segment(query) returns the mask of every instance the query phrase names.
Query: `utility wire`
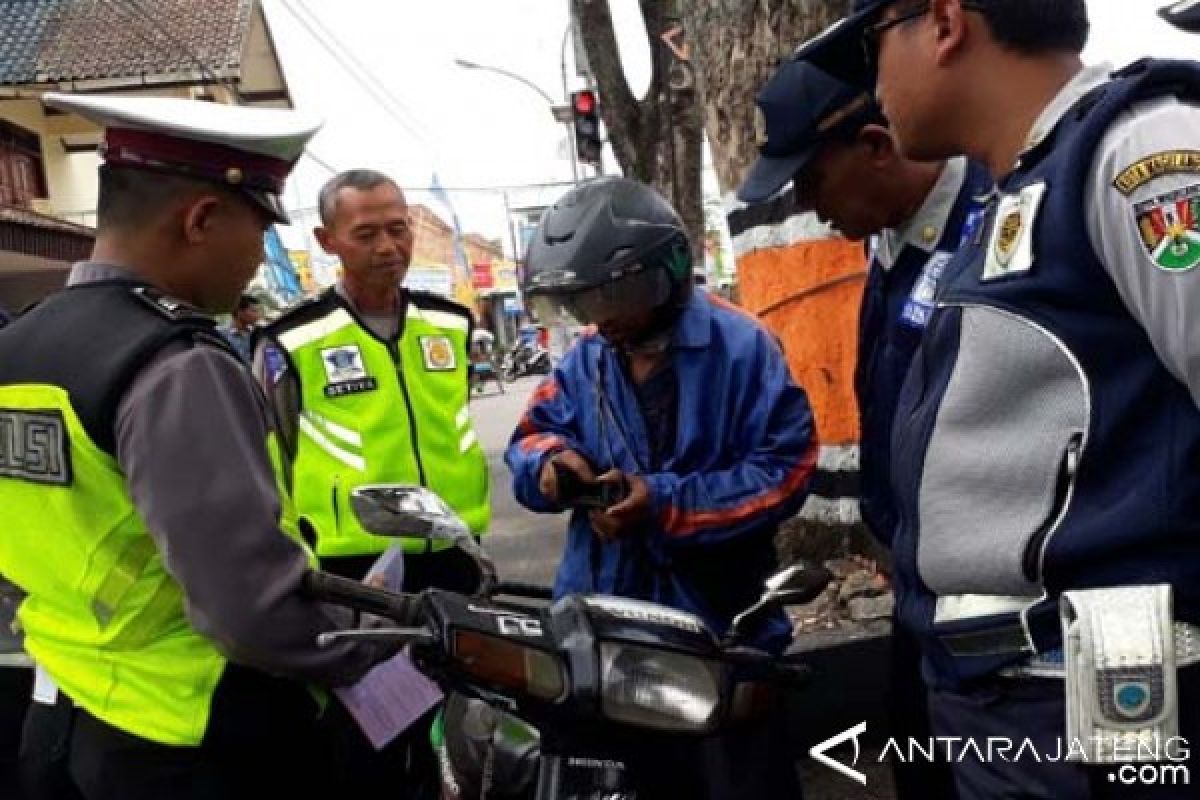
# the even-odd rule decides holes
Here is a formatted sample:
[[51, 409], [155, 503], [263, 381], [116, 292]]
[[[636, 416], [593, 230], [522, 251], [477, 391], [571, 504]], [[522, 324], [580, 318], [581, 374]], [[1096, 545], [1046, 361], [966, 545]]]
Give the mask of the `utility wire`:
[[403, 116], [393, 104], [392, 100], [375, 86], [376, 79], [368, 73], [372, 83], [366, 82], [350, 62], [326, 40], [337, 41], [335, 37], [322, 27], [324, 35], [310, 21], [300, 14], [289, 0], [280, 0], [280, 4], [331, 57], [345, 70], [349, 77], [375, 99], [392, 118], [415, 137], [428, 149], [432, 150], [428, 138]]
[[424, 124], [419, 115], [396, 94], [366, 65], [357, 57], [353, 49], [347, 46], [321, 19], [303, 0], [294, 0], [295, 5], [307, 14], [316, 27], [324, 33], [336, 48], [340, 50], [350, 63], [357, 67], [363, 77], [376, 87], [379, 92], [389, 99], [395, 109], [410, 120], [411, 124], [418, 128], [422, 143], [428, 147], [437, 138]]
[[320, 166], [326, 170], [332, 175], [336, 175], [340, 172], [323, 159], [319, 157], [310, 149], [305, 149], [302, 155], [306, 156]]

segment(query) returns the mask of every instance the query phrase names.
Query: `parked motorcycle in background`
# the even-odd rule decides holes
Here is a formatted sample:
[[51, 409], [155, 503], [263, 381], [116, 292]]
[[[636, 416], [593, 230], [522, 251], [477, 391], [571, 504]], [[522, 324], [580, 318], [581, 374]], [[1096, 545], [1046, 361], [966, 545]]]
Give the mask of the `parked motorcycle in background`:
[[466, 526], [435, 494], [421, 487], [387, 485], [356, 488], [350, 499], [363, 528], [377, 535], [449, 539], [477, 561], [483, 581], [475, 597], [432, 588], [417, 594], [391, 592], [316, 571], [307, 574], [306, 586], [313, 598], [371, 613], [400, 627], [350, 630], [323, 634], [322, 644], [358, 637], [406, 643], [417, 667], [448, 694], [443, 720], [431, 736], [442, 761], [442, 800], [504, 799], [541, 800], [659, 800], [671, 778], [654, 772], [654, 748], [674, 737], [710, 736], [777, 707], [780, 690], [803, 684], [809, 670], [794, 658], [773, 656], [743, 645], [764, 614], [782, 605], [810, 602], [823, 590], [832, 576], [821, 566], [794, 565], [769, 578], [761, 600], [738, 616], [723, 639], [710, 631], [699, 617], [670, 607], [615, 596], [573, 595], [551, 603], [546, 588], [498, 583], [495, 568]]
[[505, 356], [501, 366], [501, 371], [504, 379], [509, 382], [528, 375], [548, 375], [552, 368], [552, 360], [548, 345], [548, 335], [545, 326], [528, 324], [521, 327], [518, 333], [518, 341]]

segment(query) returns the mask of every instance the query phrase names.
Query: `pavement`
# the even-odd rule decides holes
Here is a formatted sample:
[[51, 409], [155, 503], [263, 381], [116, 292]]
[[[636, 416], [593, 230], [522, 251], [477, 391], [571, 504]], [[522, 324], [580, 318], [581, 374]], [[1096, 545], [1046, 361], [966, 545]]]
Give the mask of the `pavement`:
[[491, 381], [485, 385], [485, 392], [472, 394], [471, 409], [475, 429], [487, 456], [491, 478], [492, 521], [490, 531], [484, 542], [496, 562], [501, 579], [549, 586], [552, 582], [562, 549], [567, 523], [567, 514], [536, 514], [521, 507], [512, 495], [512, 477], [503, 459], [504, 451], [532, 393], [543, 378], [536, 376], [519, 379], [506, 387], [502, 395]]

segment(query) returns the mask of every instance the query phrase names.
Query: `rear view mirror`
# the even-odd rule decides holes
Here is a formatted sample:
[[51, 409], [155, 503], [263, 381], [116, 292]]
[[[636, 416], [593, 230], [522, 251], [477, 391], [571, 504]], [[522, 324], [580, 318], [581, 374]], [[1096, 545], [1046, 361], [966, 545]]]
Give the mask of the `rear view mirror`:
[[788, 567], [768, 578], [765, 584], [766, 590], [761, 600], [777, 605], [800, 605], [808, 603], [817, 598], [832, 580], [832, 574], [823, 566], [805, 563], [800, 563]]
[[422, 486], [397, 484], [378, 484], [358, 487], [350, 492], [351, 506], [361, 526], [371, 534], [389, 537], [407, 537], [451, 541], [475, 561], [481, 575], [479, 592], [486, 595], [496, 583], [495, 566], [465, 523], [442, 499], [438, 494]]
[[350, 496], [352, 509], [363, 528], [374, 535], [393, 537], [403, 536], [420, 538], [457, 540], [470, 534], [468, 527], [436, 493], [424, 487], [394, 484], [378, 484], [358, 487], [352, 490]]
[[823, 566], [806, 562], [800, 562], [775, 573], [766, 580], [764, 591], [759, 600], [751, 607], [735, 617], [726, 636], [726, 640], [736, 640], [761, 613], [786, 605], [800, 605], [810, 602], [818, 597], [833, 579], [832, 574]]

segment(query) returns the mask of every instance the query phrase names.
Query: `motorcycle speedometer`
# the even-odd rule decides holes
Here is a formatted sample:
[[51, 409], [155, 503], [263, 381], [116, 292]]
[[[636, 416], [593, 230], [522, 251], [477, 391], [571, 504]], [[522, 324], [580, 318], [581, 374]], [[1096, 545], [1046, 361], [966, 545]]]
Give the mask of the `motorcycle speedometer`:
[[496, 688], [516, 691], [546, 701], [556, 701], [562, 697], [566, 688], [565, 672], [559, 658], [550, 653], [506, 639], [467, 629], [455, 629], [453, 635], [453, 649], [456, 665], [479, 680]]
[[600, 645], [602, 685], [601, 703], [605, 716], [614, 721], [663, 731], [704, 733], [715, 728], [720, 704], [721, 668], [719, 664], [689, 655], [606, 641]]

